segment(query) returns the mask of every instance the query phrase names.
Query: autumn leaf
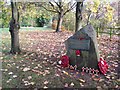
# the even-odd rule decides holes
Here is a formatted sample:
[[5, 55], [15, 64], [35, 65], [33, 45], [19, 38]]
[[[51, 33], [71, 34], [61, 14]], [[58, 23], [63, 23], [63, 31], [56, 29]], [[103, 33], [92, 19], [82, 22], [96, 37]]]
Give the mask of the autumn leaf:
[[102, 89], [102, 87], [101, 86], [97, 86], [97, 89]]
[[45, 85], [49, 83], [48, 81], [45, 81], [44, 84]]
[[94, 81], [99, 81], [101, 79], [99, 78], [94, 78], [96, 77], [92, 78]]
[[85, 80], [81, 79], [79, 79], [80, 82], [85, 83]]
[[19, 67], [20, 66], [16, 66], [17, 70]]
[[10, 75], [14, 73], [12, 72], [7, 73]]
[[48, 70], [44, 70], [45, 75], [46, 74], [50, 74], [50, 71]]
[[46, 89], [49, 87], [45, 86], [42, 88]]
[[34, 69], [38, 69], [38, 67], [34, 67]]
[[30, 70], [30, 68], [26, 67], [22, 70], [25, 72]]
[[55, 76], [59, 77], [60, 75], [59, 74], [55, 74]]
[[8, 79], [10, 80], [6, 81], [6, 83], [8, 83], [13, 79]]
[[100, 79], [99, 82], [103, 82], [104, 80], [105, 79]]
[[68, 83], [65, 83], [64, 87], [68, 87]]
[[13, 78], [16, 78], [17, 76], [18, 75], [13, 75]]
[[34, 85], [35, 83], [36, 82], [31, 82], [28, 84]]
[[83, 83], [79, 83], [81, 84], [79, 85], [83, 87], [84, 86]]
[[40, 72], [42, 71], [32, 69], [32, 71], [39, 74], [43, 74], [43, 72]]
[[74, 85], [73, 81], [70, 85], [72, 88]]
[[28, 76], [29, 81], [31, 78], [32, 80], [32, 76]]
[[63, 70], [62, 72], [67, 75], [69, 75], [68, 72], [67, 72]]

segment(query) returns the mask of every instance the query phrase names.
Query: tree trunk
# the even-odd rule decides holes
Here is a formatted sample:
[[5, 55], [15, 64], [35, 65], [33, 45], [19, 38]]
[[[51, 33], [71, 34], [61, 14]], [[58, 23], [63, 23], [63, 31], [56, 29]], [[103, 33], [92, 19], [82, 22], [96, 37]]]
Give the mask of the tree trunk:
[[63, 12], [61, 12], [60, 14], [59, 12], [58, 19], [56, 31], [57, 32], [61, 31], [62, 24], [63, 18]]
[[16, 29], [18, 28], [15, 29], [10, 31], [11, 37], [11, 49], [10, 53], [14, 54], [19, 53], [20, 53], [19, 42], [19, 30]]
[[83, 2], [77, 2], [76, 9], [76, 23], [75, 32], [79, 30], [80, 28], [80, 23], [82, 19], [82, 12]]
[[91, 22], [90, 21], [91, 11], [89, 9], [88, 14], [87, 25]]
[[11, 49], [10, 53], [14, 54], [19, 53], [20, 53], [19, 42], [19, 27], [20, 29], [19, 22], [19, 13], [17, 7], [17, 2], [14, 2], [11, 0], [11, 4], [12, 14], [12, 18], [10, 22], [10, 26], [9, 30], [11, 35]]

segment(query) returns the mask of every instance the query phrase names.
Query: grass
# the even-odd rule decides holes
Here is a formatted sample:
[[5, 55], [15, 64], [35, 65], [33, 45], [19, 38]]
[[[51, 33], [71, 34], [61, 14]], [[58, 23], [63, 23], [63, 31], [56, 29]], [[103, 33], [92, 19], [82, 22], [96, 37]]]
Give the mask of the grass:
[[[50, 32], [47, 33], [47, 31], [45, 32], [37, 30], [21, 30], [20, 33], [20, 40], [22, 52], [18, 55], [13, 55], [9, 54], [10, 48], [10, 36], [9, 32], [3, 31], [2, 34], [2, 56], [0, 57], [2, 60], [2, 88], [43, 88], [47, 87], [52, 88], [63, 88], [66, 86], [68, 86], [70, 88], [94, 88], [98, 86], [100, 86], [103, 90], [103, 88], [114, 87], [118, 85], [119, 84], [117, 80], [111, 80], [113, 81], [108, 84], [110, 85], [106, 84], [105, 85], [105, 81], [109, 82], [109, 80], [102, 76], [100, 79], [104, 79], [103, 83], [96, 80], [93, 80], [90, 75], [87, 75], [83, 76], [77, 72], [72, 70], [72, 71], [68, 69], [60, 68], [56, 63], [59, 59], [60, 58], [56, 58], [53, 54], [50, 58], [48, 54], [47, 55], [45, 49], [51, 44], [47, 41], [52, 40], [50, 42], [53, 44], [52, 42], [54, 38], [57, 43], [57, 40], [59, 41], [57, 44], [60, 45], [60, 43], [59, 38], [60, 40], [63, 38], [63, 42], [65, 39], [62, 37], [68, 34], [64, 32], [66, 34], [58, 34]], [[47, 43], [43, 42], [46, 41], [49, 43], [49, 44], [45, 45], [47, 46], [41, 47]], [[52, 54], [56, 53], [53, 51], [48, 51], [48, 53], [52, 53]], [[27, 68], [31, 69], [27, 71], [22, 71], [26, 68]], [[39, 48], [41, 49], [38, 53], [36, 47]], [[81, 79], [85, 81], [86, 82], [84, 82], [78, 79]], [[50, 37], [54, 35], [56, 37]], [[64, 50], [60, 48], [59, 48], [59, 50]], [[66, 73], [63, 73], [63, 71], [66, 71]], [[11, 71], [14, 74], [10, 74]], [[38, 46], [35, 47], [35, 44], [36, 45]], [[47, 50], [51, 48], [49, 46], [49, 48]], [[44, 51], [40, 53], [41, 52], [40, 51]], [[53, 60], [55, 59], [56, 61]], [[77, 76], [78, 78], [75, 77]], [[44, 41], [43, 40], [44, 37]]]
[[[51, 28], [43, 27], [21, 27], [20, 30], [53, 30]], [[9, 31], [9, 28], [0, 28], [0, 32], [2, 31], [6, 32], [4, 31]]]
[[[38, 67], [38, 62], [40, 65], [41, 67], [42, 65], [42, 69], [40, 68], [37, 69], [41, 72], [44, 72], [44, 70], [47, 70], [45, 66], [43, 65], [45, 64], [40, 63], [43, 61], [37, 61], [33, 63], [35, 64], [32, 64], [30, 63], [34, 61], [27, 60], [20, 55], [16, 56], [16, 58], [14, 58], [14, 56], [7, 55], [7, 56], [3, 58], [3, 62], [2, 67], [3, 69], [7, 69], [9, 71], [3, 72], [2, 79], [3, 77], [2, 84], [3, 82], [2, 87], [5, 88], [28, 88], [32, 87], [33, 88], [37, 87], [39, 88], [41, 87], [42, 89], [45, 85], [43, 84], [46, 80], [50, 82], [50, 83], [46, 86], [50, 88], [57, 87], [57, 88], [64, 87], [64, 83], [66, 82], [68, 83], [72, 82], [76, 83], [76, 85], [79, 83], [75, 82], [77, 81], [66, 76], [65, 77], [67, 78], [62, 79], [61, 77], [57, 77], [53, 76], [55, 75], [55, 68], [49, 64], [46, 66], [50, 68], [50, 70], [49, 68], [50, 74], [46, 74], [44, 77], [44, 74], [40, 74], [40, 75], [36, 73], [31, 71], [32, 70], [25, 72], [24, 72], [21, 70], [25, 67], [28, 67], [32, 69], [34, 69], [37, 65]], [[34, 82], [36, 84], [34, 85], [25, 85], [24, 81]], [[15, 73], [12, 75], [9, 75], [7, 74], [11, 72]], [[17, 76], [17, 78], [13, 78], [13, 75], [18, 75]], [[33, 78], [29, 80], [28, 77], [28, 76], [30, 76]], [[9, 83], [8, 81], [11, 79], [11, 80]], [[18, 67], [20, 68], [15, 68]]]
[[[63, 76], [63, 78], [61, 77], [55, 76], [56, 72], [56, 68], [57, 67], [51, 66], [51, 64], [46, 61], [45, 62], [47, 63], [45, 63], [42, 61], [34, 61], [36, 57], [32, 56], [29, 56], [33, 54], [35, 55], [35, 53], [33, 52], [23, 52], [19, 55], [12, 55], [8, 53], [10, 50], [10, 37], [8, 36], [8, 32], [3, 32], [2, 45], [3, 48], [2, 49], [3, 54], [2, 59], [3, 57], [2, 62], [2, 67], [3, 71], [2, 78], [2, 87], [5, 88], [31, 88], [29, 87], [36, 88], [34, 87], [42, 88], [46, 86], [47, 87], [52, 87], [50, 88], [56, 87], [61, 88], [59, 87], [64, 87], [64, 84], [69, 81], [69, 83], [72, 82], [76, 83], [76, 81], [75, 79], [71, 79], [67, 76]], [[35, 67], [39, 67], [36, 69], [41, 72], [43, 72], [43, 74], [39, 74], [35, 72], [34, 72], [31, 70], [35, 68]], [[26, 67], [29, 67], [30, 69], [30, 71], [23, 72], [25, 71], [22, 70]], [[26, 81], [35, 83], [32, 85], [28, 85], [24, 83]], [[47, 70], [51, 73], [49, 75], [49, 73], [45, 75], [44, 76], [45, 70]], [[45, 85], [44, 84], [45, 81], [49, 81], [49, 84]], [[30, 76], [32, 77], [29, 81], [28, 76]], [[13, 72], [13, 74], [9, 75], [10, 72]], [[17, 77], [15, 78], [12, 76], [16, 75]], [[39, 65], [40, 67], [37, 66]], [[3, 70], [8, 70], [6, 71]], [[67, 78], [64, 78], [65, 77]]]

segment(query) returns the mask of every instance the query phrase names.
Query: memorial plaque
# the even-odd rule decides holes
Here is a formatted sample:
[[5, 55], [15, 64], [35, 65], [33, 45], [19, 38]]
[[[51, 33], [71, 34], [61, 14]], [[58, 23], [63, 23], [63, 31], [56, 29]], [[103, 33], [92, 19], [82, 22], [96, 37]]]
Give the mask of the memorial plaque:
[[68, 41], [68, 47], [69, 49], [78, 50], [86, 50], [84, 51], [89, 50], [90, 44], [90, 40], [81, 40], [75, 39], [69, 38], [71, 39], [68, 39], [67, 43]]

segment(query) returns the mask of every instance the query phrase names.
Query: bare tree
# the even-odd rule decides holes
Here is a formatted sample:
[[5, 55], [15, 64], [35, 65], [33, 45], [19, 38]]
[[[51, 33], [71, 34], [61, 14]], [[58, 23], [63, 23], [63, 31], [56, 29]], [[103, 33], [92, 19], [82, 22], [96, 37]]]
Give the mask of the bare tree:
[[50, 11], [58, 14], [58, 19], [56, 31], [57, 32], [61, 31], [61, 29], [63, 18], [66, 14], [67, 13], [75, 8], [76, 4], [76, 2], [71, 4], [71, 2], [66, 3], [68, 4], [68, 8], [66, 9], [64, 8], [64, 4], [62, 0], [58, 0], [58, 1], [53, 0], [49, 2], [49, 4], [52, 8], [53, 9], [49, 9], [42, 5], [42, 7], [48, 11]]
[[17, 2], [15, 2], [12, 0], [11, 0], [11, 4], [12, 16], [10, 23], [9, 32], [10, 30], [11, 38], [11, 51], [9, 51], [13, 54], [19, 53], [20, 52], [19, 43], [19, 31], [20, 27], [19, 22], [19, 14], [17, 6]]

